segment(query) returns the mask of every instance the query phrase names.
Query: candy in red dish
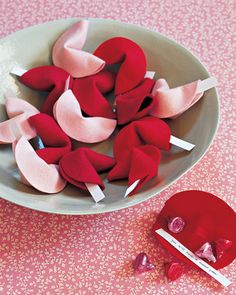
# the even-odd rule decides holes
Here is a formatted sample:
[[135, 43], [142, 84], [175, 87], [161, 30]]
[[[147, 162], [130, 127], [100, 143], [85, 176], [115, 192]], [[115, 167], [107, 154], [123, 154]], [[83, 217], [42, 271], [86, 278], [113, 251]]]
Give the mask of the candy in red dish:
[[[114, 88], [115, 78], [115, 74], [107, 70], [103, 70], [94, 75], [82, 78], [70, 79], [69, 87], [73, 92], [80, 104], [82, 110], [89, 116], [99, 116], [109, 118], [114, 118], [115, 116], [112, 110], [112, 107], [106, 99], [103, 94], [109, 92]], [[35, 90], [50, 92], [45, 101], [42, 108], [42, 112], [53, 116], [53, 107], [55, 103], [65, 90], [65, 85], [67, 80], [70, 75], [64, 70], [55, 66], [50, 65], [46, 66], [42, 66], [31, 69], [19, 77], [19, 81], [25, 85]]]
[[122, 94], [132, 89], [138, 85], [144, 78], [146, 71], [146, 58], [143, 51], [140, 46], [133, 41], [129, 39], [122, 37], [115, 37], [105, 41], [95, 50], [94, 55], [100, 58], [105, 61], [107, 65], [111, 65], [120, 63], [120, 67], [118, 71], [115, 86], [115, 96]]
[[[232, 208], [229, 205], [219, 198], [209, 193], [195, 190], [190, 191], [184, 191], [176, 194], [166, 201], [165, 205], [158, 215], [157, 220], [153, 228], [154, 234], [158, 241], [173, 255], [186, 263], [196, 267], [196, 265], [184, 256], [169, 243], [158, 234], [155, 231], [162, 228], [170, 234], [182, 244], [194, 253], [206, 243], [213, 245], [220, 239], [224, 239], [231, 242], [231, 246], [227, 248], [221, 256], [216, 259], [216, 262], [210, 262], [206, 259], [203, 260], [217, 270], [224, 267], [231, 263], [236, 258], [236, 234], [235, 230], [236, 226], [236, 214]], [[185, 221], [185, 225], [182, 231], [178, 233], [171, 232], [168, 228], [168, 218], [179, 216]]]

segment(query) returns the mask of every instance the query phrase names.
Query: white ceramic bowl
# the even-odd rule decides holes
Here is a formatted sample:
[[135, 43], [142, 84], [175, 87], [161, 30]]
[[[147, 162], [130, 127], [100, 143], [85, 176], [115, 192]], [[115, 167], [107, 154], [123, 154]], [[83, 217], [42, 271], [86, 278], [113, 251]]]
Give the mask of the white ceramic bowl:
[[[186, 140], [197, 144], [192, 152], [185, 152], [173, 147], [170, 153], [164, 153], [159, 170], [159, 177], [152, 180], [135, 196], [124, 199], [123, 197], [127, 187], [127, 181], [107, 183], [105, 173], [103, 176], [106, 188], [104, 192], [107, 197], [102, 202], [95, 204], [89, 194], [69, 185], [59, 194], [49, 195], [41, 193], [20, 183], [17, 179], [17, 169], [10, 146], [0, 146], [0, 196], [5, 199], [17, 204], [40, 211], [63, 214], [92, 214], [113, 211], [140, 203], [156, 195], [173, 183], [196, 164], [207, 151], [216, 133], [219, 117], [219, 102], [216, 90], [212, 89], [205, 94], [203, 98], [194, 106], [178, 118], [169, 122], [172, 134]], [[92, 52], [100, 43], [109, 38], [117, 36], [124, 36], [130, 38], [139, 44], [145, 52], [147, 58], [148, 70], [156, 71], [156, 78], [165, 78], [171, 87], [178, 86], [199, 79], [207, 78], [209, 74], [200, 61], [182, 46], [160, 34], [142, 27], [111, 20], [97, 19], [89, 19], [90, 24], [85, 50]], [[51, 51], [53, 43], [65, 29], [78, 20], [74, 19], [64, 19], [27, 28], [0, 40], [0, 100], [1, 104], [0, 115], [0, 121], [6, 120], [4, 94], [8, 88], [12, 88], [20, 96], [38, 107], [42, 103], [44, 95], [28, 89], [19, 83], [9, 72], [13, 66], [20, 66], [27, 69], [34, 67], [51, 63]], [[92, 146], [95, 150], [108, 154], [112, 154], [112, 147], [113, 137], [107, 141]]]

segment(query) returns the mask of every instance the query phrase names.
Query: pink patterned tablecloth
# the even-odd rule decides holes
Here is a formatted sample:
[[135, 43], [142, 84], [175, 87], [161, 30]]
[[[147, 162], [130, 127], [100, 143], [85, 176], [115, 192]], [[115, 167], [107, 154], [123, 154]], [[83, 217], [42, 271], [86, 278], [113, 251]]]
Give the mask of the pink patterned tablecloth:
[[[176, 192], [191, 189], [200, 189], [218, 195], [236, 209], [235, 188], [235, 111], [236, 107], [235, 100], [236, 95], [235, 62], [236, 42], [235, 38], [236, 24], [236, 0], [162, 0], [132, 1], [116, 0], [77, 1], [11, 0], [0, 0], [0, 36], [2, 37], [22, 28], [54, 19], [69, 17], [95, 17], [116, 19], [141, 25], [154, 29], [176, 40], [188, 48], [204, 62], [212, 75], [218, 77], [221, 102], [221, 121], [217, 137], [206, 156], [188, 173], [168, 189], [156, 197], [137, 206], [116, 212], [90, 216], [63, 216], [46, 214], [17, 206], [0, 199], [0, 294], [143, 294], [236, 294], [236, 262], [222, 270], [223, 274], [234, 283], [225, 289], [203, 272], [189, 267], [185, 267], [185, 274], [177, 281], [168, 283], [163, 273], [163, 262], [173, 259], [164, 249], [156, 243], [150, 232], [156, 216], [168, 198]], [[141, 251], [145, 251], [157, 266], [155, 271], [134, 276], [130, 261]]]

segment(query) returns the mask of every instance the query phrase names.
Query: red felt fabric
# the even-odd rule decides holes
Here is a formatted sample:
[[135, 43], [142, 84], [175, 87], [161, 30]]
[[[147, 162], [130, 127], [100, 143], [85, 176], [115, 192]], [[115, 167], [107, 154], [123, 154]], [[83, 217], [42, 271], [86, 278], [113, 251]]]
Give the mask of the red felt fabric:
[[126, 178], [128, 177], [128, 182], [130, 186], [136, 179], [141, 179], [141, 180], [133, 193], [137, 192], [148, 180], [157, 175], [158, 166], [160, 161], [160, 154], [159, 149], [170, 150], [170, 130], [167, 124], [163, 121], [157, 118], [151, 117], [144, 117], [125, 126], [118, 134], [115, 140], [113, 148], [116, 164], [109, 173], [107, 178], [110, 181]]
[[140, 83], [143, 79], [146, 72], [146, 59], [143, 50], [136, 43], [129, 39], [122, 37], [116, 37], [105, 41], [95, 50], [94, 54], [103, 60], [109, 65], [121, 63], [117, 76], [115, 87], [115, 96], [126, 92], [132, 89]]
[[116, 75], [108, 70], [102, 70], [102, 71], [94, 75], [74, 80], [71, 88], [73, 92], [80, 104], [82, 110], [88, 115], [93, 117], [96, 116], [114, 119], [117, 116], [113, 113], [111, 104], [107, 101], [103, 94], [112, 91], [114, 87]]
[[155, 82], [155, 80], [149, 78], [145, 78], [137, 87], [123, 94], [116, 97], [116, 102], [117, 116], [118, 124], [125, 124], [129, 122], [143, 117], [147, 115], [151, 109], [153, 105], [154, 101], [152, 95], [151, 97], [151, 92]]
[[60, 68], [55, 66], [42, 66], [31, 69], [21, 76], [19, 77], [19, 81], [23, 84], [35, 90], [46, 91], [50, 92], [45, 102], [44, 103], [41, 111], [48, 114], [52, 116], [53, 114], [53, 106], [59, 97], [64, 91], [65, 86], [65, 82], [69, 76], [67, 72]]
[[134, 147], [131, 157], [130, 168], [128, 178], [128, 184], [129, 186], [133, 184], [136, 180], [140, 179], [139, 183], [138, 184], [135, 188], [130, 194], [131, 195], [132, 195], [138, 192], [144, 185], [146, 183], [154, 177], [158, 175], [158, 167], [161, 159], [161, 155], [160, 151], [157, 147], [150, 145], [145, 145], [138, 147]]
[[57, 164], [62, 156], [70, 151], [72, 147], [70, 138], [63, 131], [52, 117], [46, 114], [40, 113], [30, 117], [28, 120], [31, 126], [35, 128], [37, 135], [39, 135], [43, 142], [46, 147], [42, 149], [36, 150], [36, 152], [40, 158], [41, 158], [49, 164]]
[[[214, 263], [206, 261], [209, 264], [216, 269], [222, 268], [231, 263], [236, 258], [236, 214], [232, 208], [219, 198], [207, 192], [193, 190], [178, 193], [171, 197], [165, 204], [165, 205], [159, 214], [153, 229], [155, 236], [162, 245], [172, 254], [183, 261], [193, 266], [197, 266], [186, 258], [178, 251], [155, 232], [158, 228], [163, 228], [185, 246], [193, 252], [199, 249], [204, 243], [208, 242], [212, 243], [217, 240], [222, 238], [232, 241], [232, 247], [227, 250], [221, 258]], [[169, 231], [168, 229], [167, 222], [168, 218], [178, 216], [179, 216], [185, 220], [186, 224], [182, 232], [176, 234]]]
[[96, 152], [88, 148], [78, 148], [78, 149], [68, 153], [64, 155], [59, 164], [59, 170], [62, 176], [70, 183], [78, 187], [83, 190], [87, 190], [87, 189], [84, 183], [90, 183], [99, 185], [104, 190], [104, 185], [102, 180], [98, 174], [99, 172], [103, 172], [109, 169], [114, 166], [115, 162], [113, 158]]
[[[109, 118], [115, 118], [115, 115], [112, 111], [112, 107], [106, 99], [103, 94], [110, 92], [114, 88], [115, 80], [115, 74], [107, 70], [104, 70], [96, 74], [84, 78], [70, 79], [69, 87], [73, 92], [80, 104], [82, 110], [89, 116], [97, 116]], [[62, 69], [55, 66], [42, 66], [40, 67], [34, 68], [28, 71], [19, 78], [19, 81], [30, 88], [37, 90], [50, 92], [42, 107], [42, 112], [53, 116], [53, 106], [57, 100], [65, 90], [65, 83], [69, 76], [67, 72]]]

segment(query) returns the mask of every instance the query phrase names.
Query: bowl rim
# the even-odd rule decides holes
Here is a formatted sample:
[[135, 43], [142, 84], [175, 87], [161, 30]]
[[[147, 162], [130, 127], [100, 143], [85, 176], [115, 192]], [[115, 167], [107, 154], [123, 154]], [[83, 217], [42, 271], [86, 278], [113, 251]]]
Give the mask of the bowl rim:
[[[41, 212], [53, 214], [66, 215], [90, 215], [107, 213], [116, 211], [128, 208], [137, 205], [146, 201], [156, 196], [162, 192], [167, 189], [174, 183], [184, 176], [187, 172], [194, 168], [195, 165], [200, 162], [209, 150], [209, 148], [212, 144], [216, 136], [219, 127], [220, 121], [220, 102], [218, 90], [216, 87], [214, 89], [216, 97], [217, 107], [217, 118], [215, 130], [212, 133], [206, 148], [194, 164], [187, 168], [176, 178], [170, 182], [164, 187], [157, 192], [146, 195], [144, 200], [140, 199], [135, 200], [135, 196], [131, 198], [133, 198], [134, 202], [117, 204], [113, 207], [104, 209], [104, 207], [91, 209], [85, 212], [76, 210], [75, 211], [71, 210], [69, 212], [61, 210], [50, 210], [50, 208], [40, 209], [33, 206], [27, 205], [21, 203], [4, 196], [0, 195], [0, 199], [1, 198], [10, 202], [16, 205]], [[180, 44], [175, 40], [153, 29], [147, 28], [138, 24], [131, 23], [118, 20], [114, 20], [110, 18], [89, 18], [91, 17], [83, 18], [61, 18], [54, 20], [45, 22], [41, 22], [37, 24], [12, 32], [8, 35], [0, 39], [0, 44], [6, 41], [14, 36], [14, 35], [23, 31], [26, 32], [35, 28], [49, 24], [65, 21], [78, 21], [84, 19], [93, 21], [117, 24], [138, 29], [146, 33], [158, 35], [158, 37], [170, 43], [174, 46], [182, 50], [198, 64], [202, 69], [204, 73], [207, 77], [210, 77], [210, 74], [206, 67], [204, 63], [200, 61], [199, 57], [191, 52], [191, 50]]]

